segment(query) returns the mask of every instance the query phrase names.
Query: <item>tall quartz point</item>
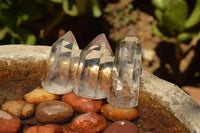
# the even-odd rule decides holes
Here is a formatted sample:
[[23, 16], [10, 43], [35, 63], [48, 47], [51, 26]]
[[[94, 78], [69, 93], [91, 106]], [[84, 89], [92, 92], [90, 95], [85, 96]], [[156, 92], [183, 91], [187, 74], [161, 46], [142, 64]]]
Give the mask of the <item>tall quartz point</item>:
[[65, 94], [71, 92], [73, 88], [73, 84], [75, 80], [76, 73], [78, 69], [78, 65], [80, 57], [80, 51], [78, 45], [74, 36], [72, 32], [70, 31], [68, 31], [68, 32], [55, 42], [52, 47], [49, 59], [47, 65], [45, 78], [42, 83], [43, 88], [47, 91], [56, 94]]
[[82, 50], [80, 58], [80, 62], [78, 71], [76, 84], [74, 90], [75, 94], [83, 97], [96, 99], [100, 99], [107, 98], [109, 90], [111, 74], [114, 58], [113, 53], [107, 40], [105, 35], [104, 34], [100, 34], [88, 45]]
[[142, 43], [140, 39], [134, 29], [129, 32], [119, 44], [116, 50], [113, 68], [112, 73], [110, 91], [109, 96], [107, 100], [110, 104], [124, 108], [130, 108], [134, 107], [138, 105], [139, 95], [140, 74], [141, 74], [141, 54]]

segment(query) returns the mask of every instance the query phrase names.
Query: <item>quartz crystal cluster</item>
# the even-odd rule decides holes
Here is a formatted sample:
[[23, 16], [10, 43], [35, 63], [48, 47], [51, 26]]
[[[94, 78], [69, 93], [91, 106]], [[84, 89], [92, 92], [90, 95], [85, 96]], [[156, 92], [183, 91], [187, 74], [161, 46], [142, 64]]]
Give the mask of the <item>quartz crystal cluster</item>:
[[47, 66], [46, 73], [45, 77], [42, 83], [43, 88], [47, 91], [52, 93], [59, 94], [65, 94], [70, 92], [73, 90], [76, 95], [88, 98], [97, 99], [104, 99], [106, 98], [109, 103], [119, 107], [130, 108], [137, 106], [138, 102], [139, 94], [139, 89], [141, 69], [141, 41], [134, 29], [127, 34], [117, 47], [116, 52], [114, 57], [110, 46], [105, 34], [100, 34], [87, 45], [83, 50], [79, 50], [78, 45], [74, 36], [71, 31], [67, 32], [66, 34], [53, 44]]

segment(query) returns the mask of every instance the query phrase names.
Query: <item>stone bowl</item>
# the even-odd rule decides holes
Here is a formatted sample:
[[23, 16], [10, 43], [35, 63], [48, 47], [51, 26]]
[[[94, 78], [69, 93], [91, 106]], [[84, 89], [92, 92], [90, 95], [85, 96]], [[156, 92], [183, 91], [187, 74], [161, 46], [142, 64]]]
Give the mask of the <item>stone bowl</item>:
[[[192, 98], [179, 88], [175, 85], [171, 83], [161, 79], [148, 72], [143, 69], [141, 78], [140, 97], [139, 104], [137, 108], [139, 112], [139, 118], [134, 122], [138, 126], [141, 133], [146, 131], [159, 132], [170, 132], [185, 133], [189, 132], [194, 133], [200, 133], [200, 107]], [[7, 100], [19, 99], [23, 99], [23, 95], [28, 92], [40, 85], [45, 72], [47, 61], [50, 51], [51, 47], [47, 46], [39, 46], [17, 45], [1, 45], [0, 49], [0, 105]]]

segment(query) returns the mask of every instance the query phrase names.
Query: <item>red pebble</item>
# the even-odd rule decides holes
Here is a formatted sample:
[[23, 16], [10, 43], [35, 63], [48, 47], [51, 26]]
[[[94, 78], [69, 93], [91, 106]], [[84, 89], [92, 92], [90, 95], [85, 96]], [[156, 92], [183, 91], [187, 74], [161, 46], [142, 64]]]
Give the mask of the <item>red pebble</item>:
[[74, 131], [67, 126], [63, 129], [63, 133], [80, 133], [76, 131]]
[[20, 128], [21, 124], [21, 120], [17, 117], [11, 115], [4, 111], [0, 110], [0, 133], [16, 133]]
[[92, 112], [96, 112], [96, 113], [100, 111], [101, 107], [103, 104], [102, 100], [97, 100], [84, 98], [76, 95], [75, 96], [74, 92], [72, 92], [67, 94], [66, 94], [62, 96], [62, 101], [63, 101], [67, 103], [73, 107], [76, 112], [83, 113]]
[[105, 129], [103, 133], [139, 133], [137, 126], [134, 124], [132, 122], [123, 120], [124, 121], [117, 121], [113, 123]]
[[45, 124], [47, 125], [39, 126], [33, 126], [27, 129], [26, 129], [24, 133], [63, 133], [62, 128], [61, 126], [53, 124]]
[[[72, 131], [82, 133], [97, 133], [103, 131], [106, 127], [107, 126], [105, 117], [94, 112], [88, 112], [90, 113], [83, 114], [76, 117], [72, 122], [73, 123], [71, 123], [65, 128], [69, 128]], [[71, 133], [69, 132], [64, 132], [67, 133]]]

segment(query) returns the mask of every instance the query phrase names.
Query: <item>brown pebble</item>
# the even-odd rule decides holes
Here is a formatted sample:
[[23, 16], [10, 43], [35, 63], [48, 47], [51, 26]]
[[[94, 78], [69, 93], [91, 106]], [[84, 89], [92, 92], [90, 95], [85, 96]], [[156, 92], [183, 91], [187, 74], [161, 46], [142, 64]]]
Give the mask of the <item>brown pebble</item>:
[[72, 117], [74, 112], [72, 107], [68, 104], [64, 102], [55, 100], [49, 100], [51, 101], [46, 101], [39, 104], [36, 109], [36, 114], [35, 114], [37, 121], [44, 123], [62, 123], [68, 120]]

